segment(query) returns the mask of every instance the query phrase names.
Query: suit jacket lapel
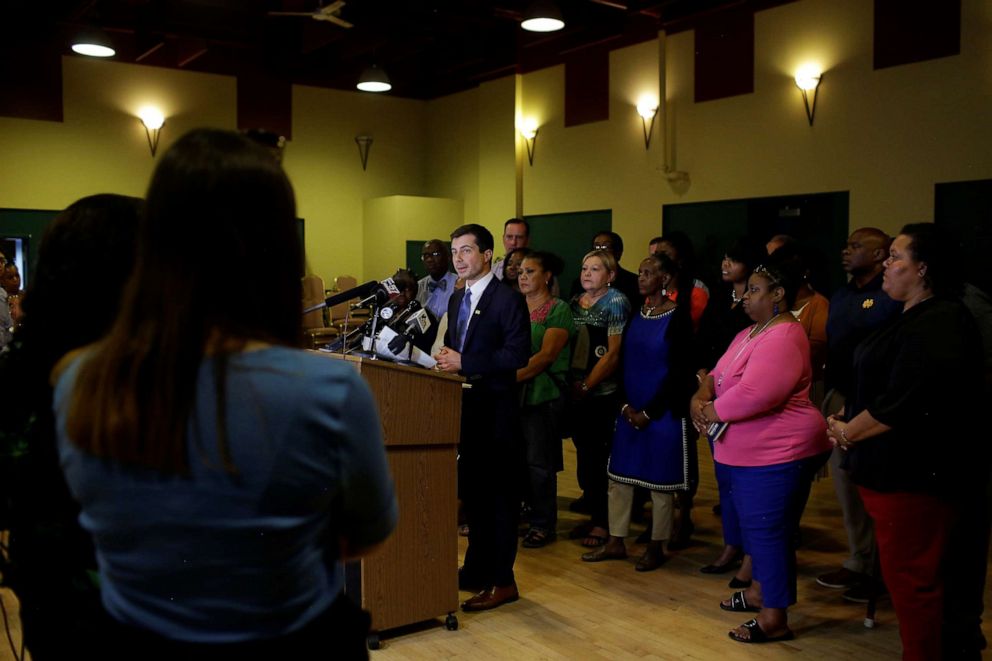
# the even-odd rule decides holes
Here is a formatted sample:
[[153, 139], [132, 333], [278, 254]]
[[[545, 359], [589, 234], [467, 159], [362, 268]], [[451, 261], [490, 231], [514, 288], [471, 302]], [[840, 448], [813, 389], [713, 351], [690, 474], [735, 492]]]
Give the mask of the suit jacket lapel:
[[473, 314], [473, 319], [470, 318], [463, 349], [469, 346], [479, 322], [485, 314], [485, 312], [489, 305], [495, 287], [503, 286], [501, 282], [494, 277], [483, 292]]

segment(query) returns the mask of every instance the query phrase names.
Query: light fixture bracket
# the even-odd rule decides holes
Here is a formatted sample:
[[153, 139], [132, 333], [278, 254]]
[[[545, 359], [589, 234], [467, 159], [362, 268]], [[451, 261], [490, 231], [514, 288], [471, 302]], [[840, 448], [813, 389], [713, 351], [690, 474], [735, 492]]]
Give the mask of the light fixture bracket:
[[[808, 119], [809, 126], [813, 126], [815, 114], [817, 95], [819, 86], [822, 80], [822, 74], [807, 78], [802, 85], [797, 77], [796, 86], [799, 88], [803, 98], [806, 115]], [[810, 91], [812, 94], [812, 102], [810, 102]]]
[[536, 145], [536, 138], [539, 132], [537, 128], [535, 128], [526, 132], [520, 132], [525, 141], [527, 152], [529, 165], [533, 167], [533, 162]]
[[359, 135], [354, 138], [356, 144], [359, 150], [363, 171], [366, 171], [369, 153], [373, 138], [369, 135]]

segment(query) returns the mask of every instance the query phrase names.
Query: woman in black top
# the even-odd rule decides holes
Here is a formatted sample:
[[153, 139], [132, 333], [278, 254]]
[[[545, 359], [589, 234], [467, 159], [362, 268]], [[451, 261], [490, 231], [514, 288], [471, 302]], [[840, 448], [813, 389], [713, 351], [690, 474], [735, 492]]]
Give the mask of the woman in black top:
[[988, 471], [985, 431], [970, 427], [982, 379], [981, 341], [973, 317], [956, 298], [962, 283], [957, 275], [960, 258], [955, 247], [931, 224], [907, 225], [891, 245], [882, 288], [893, 299], [904, 303], [900, 318], [866, 338], [854, 352], [855, 383], [843, 416], [831, 416], [828, 422], [830, 438], [847, 453], [842, 464], [858, 487], [867, 511], [874, 520], [881, 565], [900, 624], [904, 659], [940, 659], [944, 580], [941, 567], [962, 499], [974, 497]]

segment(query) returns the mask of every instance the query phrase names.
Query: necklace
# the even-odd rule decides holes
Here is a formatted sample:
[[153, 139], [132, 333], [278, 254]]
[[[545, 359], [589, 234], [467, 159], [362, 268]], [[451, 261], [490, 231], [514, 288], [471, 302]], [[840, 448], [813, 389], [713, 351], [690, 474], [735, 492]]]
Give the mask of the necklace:
[[750, 332], [748, 336], [748, 340], [756, 336], [765, 330], [779, 315], [775, 315], [766, 322], [759, 328]]
[[740, 344], [736, 353], [721, 372], [717, 380], [717, 386], [722, 385], [725, 376], [730, 369], [736, 362], [752, 339], [758, 335], [763, 331], [779, 316], [775, 315], [759, 328], [755, 331], [751, 331]]
[[732, 300], [732, 304], [735, 305], [739, 303], [743, 300], [743, 296], [737, 296], [736, 288], [732, 287], [730, 291], [731, 296]]

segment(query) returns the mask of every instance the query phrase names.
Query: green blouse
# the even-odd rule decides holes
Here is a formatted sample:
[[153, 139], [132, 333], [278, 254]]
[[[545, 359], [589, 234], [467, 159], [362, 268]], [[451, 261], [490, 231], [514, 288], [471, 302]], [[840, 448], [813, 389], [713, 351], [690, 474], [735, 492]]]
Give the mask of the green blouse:
[[524, 405], [536, 405], [557, 399], [560, 395], [565, 383], [571, 360], [570, 345], [576, 332], [570, 307], [565, 301], [557, 298], [551, 298], [548, 302], [532, 312], [530, 316], [531, 324], [531, 355], [538, 353], [542, 346], [545, 334], [549, 328], [562, 328], [568, 333], [568, 342], [549, 367], [525, 384], [523, 398]]

